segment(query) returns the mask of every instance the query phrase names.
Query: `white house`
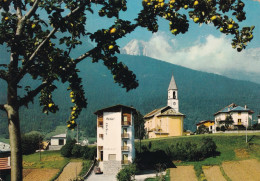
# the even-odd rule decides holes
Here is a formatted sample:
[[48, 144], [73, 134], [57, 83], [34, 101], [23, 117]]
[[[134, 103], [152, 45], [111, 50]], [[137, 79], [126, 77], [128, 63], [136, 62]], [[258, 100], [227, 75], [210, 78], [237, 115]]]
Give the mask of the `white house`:
[[109, 107], [96, 111], [95, 113], [97, 116], [97, 158], [99, 161], [99, 166], [104, 174], [111, 173], [117, 173], [121, 169], [123, 165], [127, 165], [133, 162], [135, 157], [134, 134], [134, 119], [133, 115], [136, 114], [136, 110], [134, 108], [122, 105], [117, 105]]
[[233, 129], [241, 127], [249, 127], [247, 126], [251, 125], [252, 119], [252, 114], [254, 113], [252, 110], [248, 109], [246, 105], [243, 107], [237, 105], [233, 103], [220, 110], [214, 114], [215, 118], [215, 132], [217, 127], [221, 127], [224, 123], [224, 122], [229, 115], [231, 116], [234, 122], [232, 126], [231, 125], [231, 129]]
[[60, 150], [62, 146], [64, 146], [66, 143], [66, 134], [61, 134], [53, 136], [52, 135], [49, 147], [49, 150]]

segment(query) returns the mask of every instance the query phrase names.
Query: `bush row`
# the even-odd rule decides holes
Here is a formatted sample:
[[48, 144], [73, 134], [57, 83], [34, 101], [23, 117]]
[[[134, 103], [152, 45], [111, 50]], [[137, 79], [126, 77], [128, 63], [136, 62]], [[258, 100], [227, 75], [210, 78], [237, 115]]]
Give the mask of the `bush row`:
[[61, 152], [61, 154], [65, 157], [83, 158], [85, 159], [92, 160], [96, 157], [96, 147], [81, 146], [81, 145], [76, 144], [76, 140], [67, 140], [66, 144], [62, 147]]

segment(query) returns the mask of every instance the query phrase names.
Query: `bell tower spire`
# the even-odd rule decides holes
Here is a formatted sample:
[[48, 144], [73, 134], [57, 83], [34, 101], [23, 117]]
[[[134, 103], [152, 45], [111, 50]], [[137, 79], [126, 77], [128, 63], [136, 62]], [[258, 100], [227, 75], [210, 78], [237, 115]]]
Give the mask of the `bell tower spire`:
[[177, 112], [179, 112], [179, 107], [178, 94], [178, 90], [173, 74], [172, 75], [171, 79], [168, 89], [168, 103], [167, 105], [171, 107]]

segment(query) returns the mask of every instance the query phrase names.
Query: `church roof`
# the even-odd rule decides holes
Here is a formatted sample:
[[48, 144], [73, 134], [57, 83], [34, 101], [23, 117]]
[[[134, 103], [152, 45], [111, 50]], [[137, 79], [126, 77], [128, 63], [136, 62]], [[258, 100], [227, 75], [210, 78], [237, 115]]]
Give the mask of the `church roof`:
[[176, 111], [176, 110], [172, 108], [173, 109], [169, 109], [165, 111], [158, 115], [158, 117], [163, 116], [185, 116], [185, 115], [181, 113]]
[[159, 116], [185, 116], [185, 115], [181, 113], [176, 111], [172, 108], [170, 106], [167, 106], [157, 109], [154, 110], [144, 116], [144, 119], [150, 118], [155, 116], [156, 114], [159, 118]]
[[173, 75], [172, 74], [171, 80], [169, 85], [168, 90], [177, 90], [177, 86]]
[[167, 108], [172, 108], [169, 106], [164, 106], [166, 107], [159, 108], [152, 111], [144, 116], [144, 118], [148, 118], [152, 117], [157, 114], [161, 112], [163, 110]]

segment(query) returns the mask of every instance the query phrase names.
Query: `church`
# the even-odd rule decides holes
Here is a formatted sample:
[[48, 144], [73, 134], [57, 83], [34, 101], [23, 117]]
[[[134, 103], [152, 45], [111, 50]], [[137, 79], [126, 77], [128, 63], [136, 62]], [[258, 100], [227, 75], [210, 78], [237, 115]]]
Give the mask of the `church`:
[[182, 136], [183, 134], [183, 126], [185, 115], [179, 112], [179, 108], [178, 89], [175, 80], [173, 74], [168, 88], [168, 95], [167, 106], [160, 108], [154, 110], [144, 116], [145, 124], [145, 128], [147, 135], [148, 138], [156, 138], [174, 136]]

